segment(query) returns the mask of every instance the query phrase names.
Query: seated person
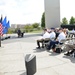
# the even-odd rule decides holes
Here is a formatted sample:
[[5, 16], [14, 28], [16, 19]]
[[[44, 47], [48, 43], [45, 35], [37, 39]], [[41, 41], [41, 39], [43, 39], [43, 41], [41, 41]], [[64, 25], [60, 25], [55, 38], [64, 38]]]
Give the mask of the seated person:
[[75, 43], [73, 43], [73, 40], [70, 40], [66, 45], [65, 43], [66, 51], [68, 52], [63, 55], [70, 56], [70, 54], [72, 54], [75, 50]]
[[55, 53], [56, 48], [55, 50], [56, 43], [57, 44], [61, 42], [61, 40], [66, 39], [66, 35], [64, 33], [62, 28], [60, 28], [59, 31], [60, 34], [58, 36], [56, 40], [50, 42], [49, 46], [48, 46], [47, 50], [50, 50], [52, 47], [52, 49]]
[[59, 29], [57, 27], [55, 30], [56, 36], [55, 40], [58, 36], [59, 34]]
[[44, 43], [44, 39], [49, 38], [50, 38], [50, 35], [47, 31], [47, 29], [44, 29], [44, 33], [42, 37], [37, 40], [37, 47], [38, 45], [37, 49], [40, 49], [40, 43], [42, 43], [42, 48], [44, 48], [43, 41]]
[[56, 33], [53, 31], [56, 29], [52, 28], [51, 27], [50, 39], [50, 40], [54, 40], [56, 37]]

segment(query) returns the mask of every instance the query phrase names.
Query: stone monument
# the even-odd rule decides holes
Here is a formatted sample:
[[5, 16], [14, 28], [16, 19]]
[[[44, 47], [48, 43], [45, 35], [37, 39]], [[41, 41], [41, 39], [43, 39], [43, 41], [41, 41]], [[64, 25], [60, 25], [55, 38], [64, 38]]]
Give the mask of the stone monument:
[[54, 27], [55, 28], [60, 27], [60, 0], [44, 0], [45, 8], [45, 18], [46, 28], [49, 28]]

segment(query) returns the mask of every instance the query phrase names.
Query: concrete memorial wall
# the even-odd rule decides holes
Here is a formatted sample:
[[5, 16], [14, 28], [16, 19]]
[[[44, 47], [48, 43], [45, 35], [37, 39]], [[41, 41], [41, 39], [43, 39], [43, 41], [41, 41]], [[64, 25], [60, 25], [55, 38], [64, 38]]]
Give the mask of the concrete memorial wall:
[[60, 26], [60, 0], [44, 0], [45, 8], [45, 18], [46, 28], [56, 27], [54, 28], [56, 28]]

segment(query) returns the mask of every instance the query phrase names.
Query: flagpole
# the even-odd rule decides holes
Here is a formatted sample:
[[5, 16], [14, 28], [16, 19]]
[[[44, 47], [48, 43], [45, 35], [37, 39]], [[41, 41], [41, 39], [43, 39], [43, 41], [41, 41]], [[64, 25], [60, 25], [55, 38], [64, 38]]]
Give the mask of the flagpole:
[[0, 36], [0, 48], [1, 46], [1, 34]]

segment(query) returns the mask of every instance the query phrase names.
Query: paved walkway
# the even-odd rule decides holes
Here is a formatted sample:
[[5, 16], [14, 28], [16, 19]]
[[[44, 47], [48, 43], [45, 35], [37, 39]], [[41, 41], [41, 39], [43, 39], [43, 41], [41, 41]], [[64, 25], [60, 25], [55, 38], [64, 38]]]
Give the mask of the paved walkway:
[[27, 54], [31, 54], [36, 55], [37, 73], [36, 71], [35, 75], [75, 75], [75, 58], [70, 57], [68, 56], [64, 56], [64, 53], [59, 54], [55, 53], [51, 52], [53, 51], [47, 52], [46, 49], [37, 50], [36, 48], [37, 44], [36, 46], [36, 39], [40, 36], [30, 36], [28, 37], [21, 38], [17, 38], [15, 39], [11, 38], [7, 40], [2, 41], [2, 47], [0, 47], [0, 75], [26, 75], [25, 60], [26, 53]]

